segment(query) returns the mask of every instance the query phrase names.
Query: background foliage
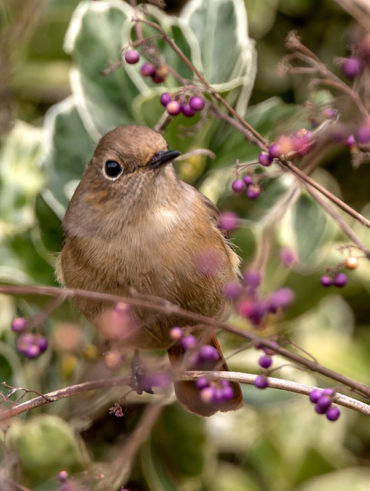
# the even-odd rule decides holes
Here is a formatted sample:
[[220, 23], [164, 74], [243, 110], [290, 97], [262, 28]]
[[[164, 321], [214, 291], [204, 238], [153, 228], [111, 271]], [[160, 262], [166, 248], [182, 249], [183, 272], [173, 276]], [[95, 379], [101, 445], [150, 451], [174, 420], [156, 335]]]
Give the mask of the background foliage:
[[[60, 223], [69, 200], [100, 135], [120, 124], [156, 124], [163, 112], [158, 98], [164, 89], [140, 77], [138, 67], [126, 65], [104, 78], [100, 72], [119, 60], [121, 48], [128, 44], [132, 27], [130, 6], [122, 1], [79, 2], [75, 0], [15, 1], [4, 2], [0, 8], [0, 66], [2, 73], [0, 123], [0, 281], [4, 283], [55, 285], [54, 264], [62, 239]], [[168, 406], [142, 449], [127, 487], [131, 489], [294, 490], [348, 489], [363, 490], [369, 481], [370, 426], [365, 418], [346, 410], [334, 426], [315, 415], [306, 398], [271, 390], [261, 392], [248, 386], [245, 390], [246, 407], [234, 414], [216, 415], [206, 421], [184, 412], [176, 403]], [[179, 15], [179, 2], [169, 3], [176, 15], [149, 6], [150, 17], [159, 22], [208, 79], [258, 131], [269, 138], [287, 130], [309, 125], [301, 104], [308, 99], [330, 104], [331, 93], [311, 89], [303, 78], [294, 79], [276, 74], [278, 61], [285, 52], [284, 39], [290, 29], [297, 29], [306, 44], [334, 70], [333, 57], [347, 54], [346, 45], [353, 26], [351, 18], [332, 1], [272, 0], [230, 0], [189, 1]], [[292, 339], [326, 365], [349, 376], [366, 381], [369, 340], [369, 267], [364, 264], [351, 274], [348, 287], [339, 292], [319, 289], [319, 278], [326, 267], [343, 259], [338, 247], [348, 242], [332, 221], [309, 197], [300, 194], [278, 227], [264, 285], [266, 292], [285, 284], [295, 289], [297, 300], [289, 312], [283, 329]], [[145, 404], [142, 397], [133, 397], [122, 420], [107, 416], [107, 409], [118, 396], [116, 391], [62, 401], [12, 422], [7, 436], [8, 450], [19, 458], [12, 468], [14, 478], [35, 490], [57, 489], [57, 472], [63, 468], [78, 474], [89, 465], [95, 474], [105, 469], [131, 433]], [[195, 133], [190, 130], [194, 123], [179, 115], [163, 133], [170, 146], [183, 152], [203, 146], [216, 153], [214, 161], [198, 155], [180, 165], [179, 174], [207, 194], [221, 209], [237, 211], [246, 224], [232, 236], [246, 265], [253, 258], [264, 226], [272, 219], [271, 211], [297, 184], [290, 175], [275, 180], [273, 172], [260, 198], [255, 203], [231, 194], [232, 168], [238, 158], [242, 163], [256, 158], [258, 150], [219, 120], [207, 119]], [[0, 297], [0, 380], [44, 392], [105, 373], [94, 348], [98, 342], [93, 331], [67, 303], [44, 323], [52, 349], [35, 361], [24, 361], [15, 351], [15, 339], [8, 326], [15, 315], [31, 316], [45, 303], [41, 299]], [[369, 217], [368, 199], [369, 165], [351, 169], [346, 149], [333, 150], [314, 177]], [[70, 321], [80, 321], [83, 329], [79, 343], [71, 350], [58, 345], [58, 335]], [[233, 369], [255, 372], [258, 353], [248, 349], [229, 360]], [[192, 75], [165, 43], [158, 43], [167, 62], [186, 78]], [[278, 258], [282, 247], [294, 248], [300, 261], [291, 271], [284, 268]], [[324, 383], [310, 375], [285, 367], [280, 375], [310, 384]], [[236, 347], [240, 341], [224, 335], [223, 346]], [[364, 230], [353, 224], [359, 236], [370, 246]], [[165, 84], [174, 91], [177, 82], [169, 76]]]

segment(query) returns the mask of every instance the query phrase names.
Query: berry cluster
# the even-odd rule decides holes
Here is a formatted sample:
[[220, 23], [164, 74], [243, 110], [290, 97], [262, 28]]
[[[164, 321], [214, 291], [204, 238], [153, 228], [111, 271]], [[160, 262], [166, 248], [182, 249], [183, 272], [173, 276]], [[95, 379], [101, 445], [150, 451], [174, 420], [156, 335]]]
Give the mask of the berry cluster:
[[[180, 327], [173, 327], [170, 332], [170, 336], [172, 340], [180, 342], [185, 352], [191, 353], [190, 366], [191, 369], [202, 370], [210, 370], [214, 368], [220, 360], [220, 356], [218, 350], [213, 346], [208, 344], [199, 346], [196, 338], [192, 335], [185, 335]], [[203, 376], [196, 381], [196, 386], [200, 392], [200, 396], [203, 401], [207, 403], [214, 403], [221, 404], [232, 399], [234, 395], [233, 390], [228, 380], [210, 381], [207, 377]]]
[[333, 398], [335, 394], [334, 389], [315, 389], [310, 392], [309, 397], [310, 401], [315, 405], [315, 411], [319, 414], [325, 414], [327, 419], [330, 421], [336, 421], [340, 415], [340, 411], [338, 407], [332, 405]]
[[246, 271], [244, 274], [244, 280], [243, 284], [235, 282], [230, 282], [226, 283], [223, 290], [224, 296], [228, 298], [234, 302], [236, 309], [242, 317], [247, 318], [254, 326], [260, 326], [263, 322], [268, 314], [277, 312], [289, 306], [294, 300], [294, 292], [289, 288], [284, 287], [271, 292], [267, 297], [263, 298], [260, 294], [258, 290], [261, 280], [261, 274], [257, 271]]
[[242, 179], [238, 178], [232, 182], [232, 189], [235, 193], [239, 194], [246, 190], [246, 196], [250, 199], [254, 199], [258, 198], [261, 192], [260, 186], [256, 183], [254, 183], [252, 177], [249, 175], [245, 175]]
[[[145, 77], [150, 77], [154, 83], [159, 84], [165, 81], [168, 74], [168, 68], [164, 65], [155, 66], [153, 63], [144, 62], [140, 69], [141, 74]], [[139, 52], [133, 49], [130, 49], [126, 51], [125, 50], [124, 59], [128, 64], [137, 64], [140, 59], [140, 55]]]
[[323, 287], [327, 287], [334, 286], [340, 288], [344, 287], [347, 283], [347, 275], [343, 273], [339, 272], [333, 277], [329, 275], [323, 275], [320, 279], [321, 284]]
[[289, 155], [290, 157], [306, 155], [311, 149], [313, 144], [312, 135], [311, 131], [304, 128], [301, 128], [294, 133], [286, 135], [284, 134], [279, 136], [269, 147], [268, 152], [261, 152], [258, 157], [258, 162], [265, 167], [271, 165], [274, 159]]
[[188, 99], [182, 95], [177, 95], [173, 98], [167, 91], [161, 95], [160, 99], [160, 103], [165, 107], [168, 114], [175, 116], [181, 113], [187, 117], [193, 117], [196, 113], [204, 108], [205, 103], [203, 98], [199, 96], [193, 96]]
[[19, 353], [26, 357], [30, 359], [36, 358], [46, 351], [48, 347], [48, 343], [47, 339], [38, 333], [34, 333], [26, 332], [28, 327], [26, 319], [21, 317], [17, 317], [12, 321], [11, 326], [12, 331], [17, 334], [16, 344], [16, 348]]
[[[348, 279], [346, 274], [342, 272], [335, 273], [335, 271], [329, 274], [323, 275], [320, 279], [321, 285], [325, 287], [335, 286], [340, 288], [346, 286]], [[334, 268], [334, 270], [343, 266], [348, 270], [353, 270], [357, 268], [359, 264], [358, 258], [353, 256], [348, 256], [345, 261]]]
[[[273, 357], [272, 359], [273, 351], [266, 347], [261, 347], [261, 348], [264, 353], [264, 354], [259, 357], [258, 362], [259, 366], [263, 369], [267, 371], [272, 365], [273, 363]], [[260, 389], [264, 389], [268, 387], [269, 385], [267, 374], [259, 374], [256, 378], [254, 382], [255, 387]]]

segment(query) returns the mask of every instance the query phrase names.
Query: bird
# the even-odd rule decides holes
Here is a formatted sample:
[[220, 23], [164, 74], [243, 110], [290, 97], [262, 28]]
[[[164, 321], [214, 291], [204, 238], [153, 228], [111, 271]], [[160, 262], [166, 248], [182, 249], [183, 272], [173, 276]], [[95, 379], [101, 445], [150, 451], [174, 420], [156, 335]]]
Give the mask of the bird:
[[[62, 224], [64, 237], [61, 251], [58, 258], [57, 275], [61, 284], [69, 288], [88, 290], [127, 297], [132, 293], [159, 297], [186, 310], [219, 320], [224, 318], [230, 306], [222, 293], [226, 282], [238, 280], [240, 259], [233, 249], [229, 240], [218, 227], [219, 211], [213, 203], [194, 187], [180, 179], [175, 170], [173, 162], [180, 152], [168, 149], [167, 142], [160, 133], [144, 126], [134, 125], [122, 125], [110, 131], [101, 138], [70, 201]], [[132, 311], [137, 327], [124, 341], [125, 346], [137, 349], [167, 349], [171, 364], [178, 368], [184, 358], [184, 349], [171, 338], [170, 331], [173, 326], [192, 329], [198, 339], [204, 339], [218, 350], [219, 361], [210, 368], [222, 370], [229, 370], [214, 332], [207, 338], [208, 328], [184, 319], [177, 315], [154, 312], [133, 307]], [[233, 393], [231, 400], [220, 403], [210, 403], [202, 399], [195, 382], [178, 380], [174, 384], [176, 397], [186, 410], [202, 416], [210, 416], [216, 412], [238, 409], [242, 404], [242, 394], [239, 383], [231, 382]], [[74, 303], [88, 321], [97, 327], [112, 306], [108, 301], [75, 298]]]

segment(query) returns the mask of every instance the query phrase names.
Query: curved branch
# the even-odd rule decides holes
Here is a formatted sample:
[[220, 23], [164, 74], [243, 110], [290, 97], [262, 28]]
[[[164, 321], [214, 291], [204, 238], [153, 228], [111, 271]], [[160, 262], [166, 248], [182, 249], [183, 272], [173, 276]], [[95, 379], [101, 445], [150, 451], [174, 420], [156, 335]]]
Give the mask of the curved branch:
[[[13, 417], [35, 408], [57, 401], [61, 399], [77, 395], [88, 391], [113, 387], [128, 385], [131, 379], [127, 376], [103, 379], [78, 384], [47, 393], [22, 403], [14, 405], [8, 409], [0, 412], [0, 422], [5, 421]], [[215, 380], [221, 379], [238, 382], [244, 384], [253, 385], [258, 374], [249, 374], [240, 372], [222, 371], [186, 371], [177, 377], [180, 380], [195, 380], [202, 376]], [[276, 378], [268, 377], [269, 383], [269, 388], [273, 388], [301, 394], [308, 395], [316, 387]], [[348, 408], [370, 417], [370, 405], [336, 392], [332, 400], [337, 404]]]

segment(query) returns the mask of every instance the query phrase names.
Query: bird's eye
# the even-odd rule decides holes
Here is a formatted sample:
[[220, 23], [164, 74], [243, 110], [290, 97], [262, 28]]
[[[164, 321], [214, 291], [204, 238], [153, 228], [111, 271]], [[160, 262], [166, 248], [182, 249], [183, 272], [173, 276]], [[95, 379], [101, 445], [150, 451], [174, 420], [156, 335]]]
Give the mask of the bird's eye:
[[104, 171], [107, 177], [111, 179], [115, 179], [121, 174], [123, 170], [122, 167], [117, 161], [113, 160], [107, 160], [105, 163]]

